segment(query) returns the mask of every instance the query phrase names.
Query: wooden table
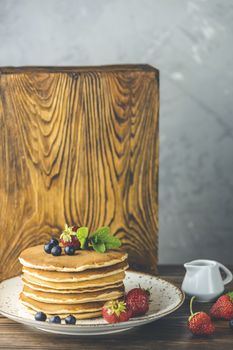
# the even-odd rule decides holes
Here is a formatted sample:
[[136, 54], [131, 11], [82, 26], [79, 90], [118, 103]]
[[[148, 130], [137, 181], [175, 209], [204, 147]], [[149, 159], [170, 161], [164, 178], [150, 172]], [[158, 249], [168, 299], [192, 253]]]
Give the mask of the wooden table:
[[[1, 316], [0, 317], [0, 349], [54, 349], [81, 350], [91, 349], [96, 350], [101, 349], [143, 349], [147, 350], [152, 349], [162, 349], [166, 350], [173, 349], [180, 349], [216, 350], [225, 349], [223, 350], [233, 349], [233, 332], [229, 327], [227, 321], [216, 321], [216, 333], [210, 338], [192, 336], [186, 326], [189, 309], [187, 300], [182, 307], [173, 314], [155, 322], [141, 327], [137, 327], [132, 330], [122, 333], [104, 336], [76, 337], [55, 335], [39, 332], [31, 328], [26, 327]], [[180, 286], [184, 275], [184, 268], [177, 266], [160, 266], [159, 270], [160, 276]], [[195, 311], [202, 310], [208, 310], [210, 305], [195, 303]], [[227, 286], [227, 290], [233, 290], [233, 282]]]

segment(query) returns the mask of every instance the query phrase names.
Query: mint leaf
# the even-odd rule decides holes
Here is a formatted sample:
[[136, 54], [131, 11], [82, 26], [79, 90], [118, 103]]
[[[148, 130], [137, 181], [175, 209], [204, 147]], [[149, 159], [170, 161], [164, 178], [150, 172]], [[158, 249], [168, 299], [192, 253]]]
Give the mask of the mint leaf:
[[98, 229], [98, 230], [91, 234], [93, 237], [97, 237], [101, 239], [103, 239], [109, 235], [111, 235], [110, 228], [106, 226], [107, 227], [102, 227]]
[[104, 253], [106, 251], [105, 244], [100, 242], [101, 243], [93, 243], [93, 245], [92, 245], [94, 250], [100, 253]]
[[105, 242], [105, 245], [106, 249], [115, 249], [120, 247], [121, 245], [121, 241], [116, 237], [112, 235], [111, 234]]
[[80, 227], [77, 231], [76, 235], [78, 239], [80, 242], [80, 247], [81, 249], [85, 249], [87, 239], [88, 235], [88, 228], [86, 227]]
[[92, 233], [91, 237], [93, 244], [93, 248], [94, 246], [94, 244], [99, 244], [103, 243], [105, 246], [105, 248], [106, 250], [111, 249], [115, 249], [120, 247], [121, 246], [121, 242], [117, 237], [113, 236], [110, 232], [110, 228], [108, 227], [103, 227], [99, 229], [96, 232]]

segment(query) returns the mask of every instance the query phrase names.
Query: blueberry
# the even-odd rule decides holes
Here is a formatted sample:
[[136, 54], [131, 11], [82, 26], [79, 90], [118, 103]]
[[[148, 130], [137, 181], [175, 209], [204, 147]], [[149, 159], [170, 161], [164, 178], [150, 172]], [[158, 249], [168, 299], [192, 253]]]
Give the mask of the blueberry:
[[47, 317], [45, 313], [41, 312], [37, 312], [34, 317], [35, 317], [35, 320], [40, 321], [46, 321]]
[[49, 254], [50, 254], [53, 247], [53, 244], [49, 243], [48, 243], [44, 245], [44, 251]]
[[59, 241], [55, 238], [52, 238], [49, 243], [50, 243], [54, 246], [55, 246], [59, 245]]
[[72, 325], [76, 324], [76, 318], [72, 315], [70, 315], [65, 318], [65, 323], [67, 324], [71, 324]]
[[75, 251], [75, 248], [72, 246], [67, 246], [64, 248], [65, 254], [70, 255], [74, 255]]
[[60, 256], [62, 251], [61, 247], [59, 245], [57, 246], [53, 246], [51, 250], [51, 254], [54, 256]]
[[229, 326], [233, 331], [233, 320], [232, 318], [229, 322]]
[[52, 323], [60, 324], [61, 322], [61, 318], [57, 315], [53, 316], [52, 315], [49, 319], [49, 322]]

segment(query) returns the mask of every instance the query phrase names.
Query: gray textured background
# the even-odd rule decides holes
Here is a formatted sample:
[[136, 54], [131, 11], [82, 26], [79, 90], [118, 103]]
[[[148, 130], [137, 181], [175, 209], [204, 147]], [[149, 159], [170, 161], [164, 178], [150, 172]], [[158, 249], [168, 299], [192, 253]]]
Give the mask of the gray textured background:
[[178, 0], [75, 0], [64, 1], [56, 0], [0, 0], [0, 65], [84, 65], [118, 63], [150, 63], [161, 70], [161, 114], [160, 199], [160, 263], [180, 263], [198, 257], [214, 258], [226, 263], [233, 263], [232, 253], [233, 245], [233, 116], [233, 0], [198, 0], [194, 1]]

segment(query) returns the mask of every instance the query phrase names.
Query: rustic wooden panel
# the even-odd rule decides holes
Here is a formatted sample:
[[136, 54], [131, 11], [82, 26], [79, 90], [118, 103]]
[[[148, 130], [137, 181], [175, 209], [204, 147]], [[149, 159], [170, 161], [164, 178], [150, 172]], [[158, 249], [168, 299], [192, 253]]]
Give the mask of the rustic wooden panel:
[[158, 71], [149, 66], [108, 66], [110, 67], [64, 68], [0, 68], [0, 187], [1, 209], [0, 214], [1, 280], [20, 273], [17, 257], [24, 248], [44, 242], [52, 235], [58, 235], [65, 223], [83, 225], [93, 230], [103, 225], [110, 225], [113, 233], [123, 240], [124, 247], [129, 253], [130, 265], [156, 273], [157, 257], [158, 212], [158, 120], [159, 100]]

